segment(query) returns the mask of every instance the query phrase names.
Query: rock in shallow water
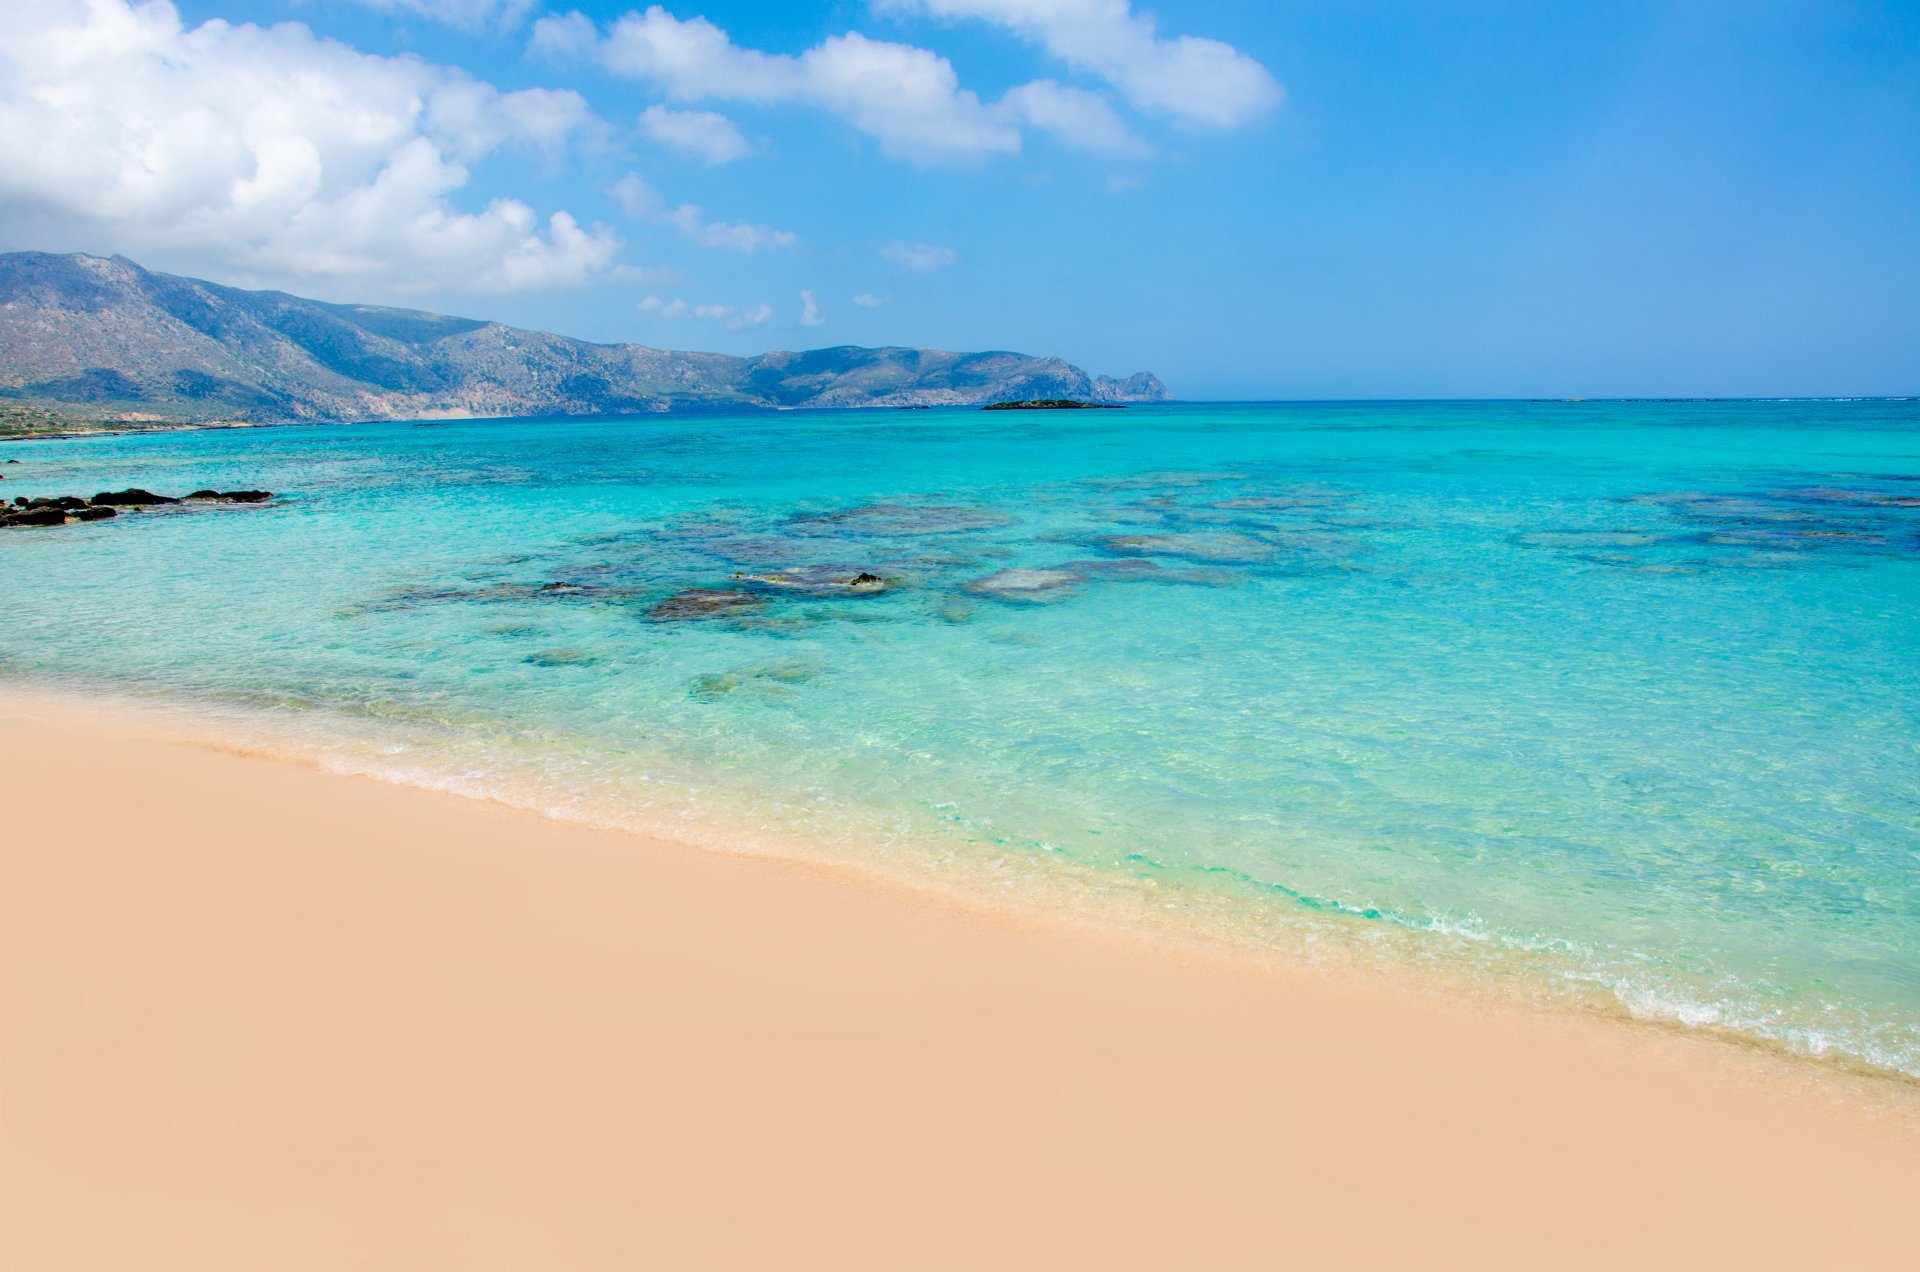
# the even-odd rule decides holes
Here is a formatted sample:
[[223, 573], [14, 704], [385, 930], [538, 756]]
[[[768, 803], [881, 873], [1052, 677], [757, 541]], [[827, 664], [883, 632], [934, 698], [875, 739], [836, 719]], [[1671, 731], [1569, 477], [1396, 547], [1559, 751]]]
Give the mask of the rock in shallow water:
[[1253, 563], [1269, 560], [1275, 553], [1269, 544], [1248, 536], [1225, 532], [1198, 532], [1149, 535], [1124, 535], [1107, 537], [1101, 545], [1114, 553], [1137, 556], [1166, 556], [1205, 561]]
[[1060, 599], [1069, 594], [1084, 581], [1084, 576], [1072, 571], [1060, 569], [1031, 569], [1009, 568], [966, 582], [962, 588], [969, 593], [1013, 601], [1041, 603]]
[[222, 492], [208, 489], [193, 492], [186, 496], [186, 500], [237, 503], [254, 503], [263, 502], [271, 498], [271, 492], [263, 490], [239, 490]]
[[647, 610], [646, 617], [651, 622], [672, 622], [695, 621], [731, 617], [755, 611], [765, 605], [761, 598], [747, 591], [732, 589], [686, 588], [662, 600]]
[[986, 509], [959, 506], [874, 504], [837, 512], [798, 517], [790, 525], [797, 534], [848, 533], [881, 537], [938, 535], [998, 528], [1012, 524], [1012, 517]]
[[872, 572], [837, 566], [806, 566], [763, 573], [735, 573], [733, 579], [772, 590], [810, 595], [873, 595], [885, 591], [896, 581]]
[[90, 502], [97, 506], [130, 507], [177, 504], [180, 500], [161, 495], [139, 488], [130, 488], [117, 492], [102, 492], [95, 495]]
[[66, 511], [58, 507], [44, 506], [17, 510], [0, 518], [0, 526], [11, 527], [30, 527], [59, 525], [64, 523], [68, 517]]

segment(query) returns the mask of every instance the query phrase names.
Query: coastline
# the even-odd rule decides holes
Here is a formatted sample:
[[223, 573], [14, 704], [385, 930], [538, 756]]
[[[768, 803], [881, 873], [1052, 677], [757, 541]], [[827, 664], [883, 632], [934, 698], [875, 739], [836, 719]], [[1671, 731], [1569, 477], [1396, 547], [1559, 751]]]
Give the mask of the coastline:
[[1903, 1264], [1906, 1202], [1920, 1183], [1920, 1101], [1909, 1088], [1665, 1029], [1411, 986], [1362, 967], [1282, 965], [1215, 946], [934, 895], [841, 867], [715, 853], [168, 737], [136, 720], [113, 728], [56, 700], [0, 693], [0, 761], [10, 778], [4, 846], [14, 884], [0, 901], [0, 1068], [15, 1075], [0, 1103], [0, 1252], [24, 1267], [634, 1266], [1271, 1266], [1277, 1258], [1352, 1265], [1617, 1266], [1622, 1261]]

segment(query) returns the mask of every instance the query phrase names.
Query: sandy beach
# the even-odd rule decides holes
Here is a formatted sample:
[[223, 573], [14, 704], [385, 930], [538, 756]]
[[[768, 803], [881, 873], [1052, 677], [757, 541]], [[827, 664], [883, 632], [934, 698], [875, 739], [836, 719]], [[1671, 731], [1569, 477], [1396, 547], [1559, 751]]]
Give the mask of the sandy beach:
[[1221, 950], [978, 909], [843, 871], [715, 854], [183, 741], [34, 698], [0, 701], [6, 883], [0, 901], [0, 1265], [23, 1269], [1036, 1268], [1912, 1266], [1912, 1199], [1920, 1193], [1920, 1107], [1906, 1088], [1660, 1029], [1423, 991], [1366, 972], [1269, 966]]

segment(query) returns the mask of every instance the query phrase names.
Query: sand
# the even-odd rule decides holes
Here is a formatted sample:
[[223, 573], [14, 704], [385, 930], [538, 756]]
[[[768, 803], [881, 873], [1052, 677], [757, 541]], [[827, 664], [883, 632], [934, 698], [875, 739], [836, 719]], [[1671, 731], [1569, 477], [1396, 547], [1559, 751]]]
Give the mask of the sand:
[[1223, 950], [948, 901], [851, 872], [713, 853], [175, 740], [33, 699], [0, 703], [0, 1266], [17, 1269], [1186, 1268], [1365, 1267], [1913, 1267], [1920, 1170], [1920, 1108], [1911, 1089], [1667, 1030], [1429, 990], [1351, 968], [1274, 966]]

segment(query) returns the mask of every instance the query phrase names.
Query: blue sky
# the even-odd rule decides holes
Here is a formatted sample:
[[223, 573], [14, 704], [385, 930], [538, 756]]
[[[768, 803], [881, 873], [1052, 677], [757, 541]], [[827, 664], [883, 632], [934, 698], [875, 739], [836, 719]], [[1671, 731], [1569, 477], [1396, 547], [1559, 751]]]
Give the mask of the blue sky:
[[708, 0], [655, 7], [514, 0], [0, 0], [0, 247], [106, 252], [223, 281], [474, 314], [596, 339], [742, 352], [842, 343], [1056, 352], [1099, 374], [1154, 370], [1191, 398], [1920, 393], [1920, 4], [1636, 3], [1128, 0], [864, 0], [811, 4]]

